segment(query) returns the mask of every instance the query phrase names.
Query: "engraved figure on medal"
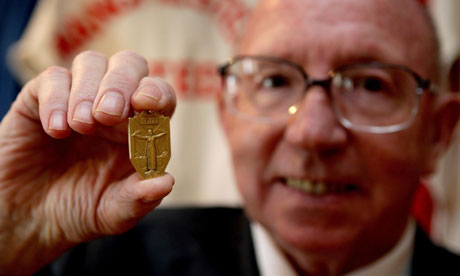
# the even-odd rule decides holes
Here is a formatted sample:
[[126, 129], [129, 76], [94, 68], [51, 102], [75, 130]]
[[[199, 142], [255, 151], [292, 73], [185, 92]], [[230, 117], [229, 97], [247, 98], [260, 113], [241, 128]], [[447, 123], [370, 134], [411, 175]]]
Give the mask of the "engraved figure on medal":
[[139, 114], [129, 119], [129, 143], [130, 161], [142, 179], [152, 178], [163, 174], [170, 159], [171, 152], [170, 145], [170, 136], [169, 117], [147, 111], [144, 111]]

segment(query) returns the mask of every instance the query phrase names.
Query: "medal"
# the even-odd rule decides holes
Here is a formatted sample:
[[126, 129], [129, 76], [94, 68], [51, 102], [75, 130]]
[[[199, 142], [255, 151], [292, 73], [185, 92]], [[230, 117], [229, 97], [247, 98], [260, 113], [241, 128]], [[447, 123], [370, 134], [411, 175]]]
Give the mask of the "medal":
[[129, 147], [130, 161], [142, 179], [152, 178], [163, 174], [170, 159], [171, 154], [170, 143], [170, 136], [169, 117], [148, 111], [144, 111], [139, 114], [129, 119]]

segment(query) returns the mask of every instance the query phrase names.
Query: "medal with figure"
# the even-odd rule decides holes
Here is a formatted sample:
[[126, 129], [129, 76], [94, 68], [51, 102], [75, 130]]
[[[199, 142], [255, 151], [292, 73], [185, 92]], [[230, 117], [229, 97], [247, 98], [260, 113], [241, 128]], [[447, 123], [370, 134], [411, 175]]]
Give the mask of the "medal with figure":
[[144, 111], [139, 114], [129, 119], [129, 143], [130, 161], [142, 179], [152, 178], [163, 174], [170, 159], [171, 154], [170, 143], [170, 136], [169, 117], [157, 113], [153, 113], [149, 111]]

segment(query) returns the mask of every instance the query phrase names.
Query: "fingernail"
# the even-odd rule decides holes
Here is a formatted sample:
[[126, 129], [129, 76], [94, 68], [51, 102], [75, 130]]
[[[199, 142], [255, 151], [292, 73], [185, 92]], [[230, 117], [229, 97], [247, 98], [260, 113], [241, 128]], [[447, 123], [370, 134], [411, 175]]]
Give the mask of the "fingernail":
[[112, 92], [110, 91], [105, 93], [100, 102], [95, 112], [99, 111], [105, 113], [109, 115], [121, 117], [122, 114], [124, 109], [124, 99], [123, 97], [120, 93], [116, 92]]
[[49, 124], [48, 129], [53, 130], [66, 130], [67, 128], [66, 115], [64, 111], [54, 111], [51, 115], [49, 120]]
[[150, 93], [140, 92], [135, 96], [140, 100], [144, 100], [140, 97], [147, 97], [149, 99], [153, 99], [153, 100], [158, 102], [161, 98], [161, 93], [159, 97], [155, 95], [151, 95], [154, 93]]
[[[150, 88], [149, 90], [145, 89], [144, 89], [137, 93], [136, 98], [139, 100], [153, 100], [157, 102], [158, 102], [161, 100], [162, 96], [161, 88], [157, 87], [155, 88]], [[146, 97], [148, 99], [142, 99], [142, 97]]]
[[88, 124], [94, 124], [94, 122], [92, 114], [92, 102], [88, 101], [83, 101], [79, 103], [75, 109], [74, 113], [73, 120], [76, 121]]

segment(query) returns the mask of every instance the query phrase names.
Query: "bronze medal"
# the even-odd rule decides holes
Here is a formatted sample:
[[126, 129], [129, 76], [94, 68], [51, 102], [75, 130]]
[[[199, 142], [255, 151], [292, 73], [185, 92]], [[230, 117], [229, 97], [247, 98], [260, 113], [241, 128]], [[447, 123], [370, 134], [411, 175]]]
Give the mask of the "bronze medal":
[[142, 179], [152, 178], [163, 174], [170, 159], [171, 154], [170, 143], [170, 136], [169, 117], [148, 111], [144, 111], [139, 114], [129, 119], [129, 143], [130, 161]]

